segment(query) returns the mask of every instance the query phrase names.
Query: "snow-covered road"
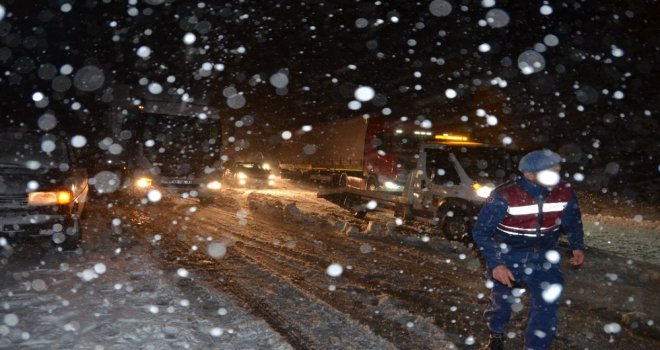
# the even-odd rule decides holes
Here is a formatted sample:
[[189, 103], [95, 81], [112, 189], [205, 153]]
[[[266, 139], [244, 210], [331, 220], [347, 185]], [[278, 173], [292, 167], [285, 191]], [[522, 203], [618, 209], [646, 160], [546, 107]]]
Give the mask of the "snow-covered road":
[[[125, 349], [216, 348], [426, 349], [478, 349], [487, 337], [481, 316], [486, 306], [488, 290], [485, 286], [481, 263], [473, 250], [460, 243], [447, 241], [428, 225], [400, 225], [386, 213], [372, 212], [362, 221], [332, 203], [316, 198], [316, 188], [284, 181], [282, 188], [257, 190], [225, 190], [215, 205], [205, 208], [193, 200], [172, 200], [148, 206], [124, 207], [93, 201], [84, 224], [87, 238], [82, 251], [71, 253], [46, 252], [35, 245], [19, 245], [13, 252], [5, 246], [1, 266], [0, 347]], [[588, 264], [582, 269], [564, 271], [567, 282], [556, 348], [653, 349], [658, 344], [658, 330], [660, 271], [658, 263], [658, 223], [627, 218], [584, 215], [588, 243], [595, 248], [588, 253]], [[525, 312], [515, 312], [508, 346], [520, 347]]]
[[[63, 349], [205, 349], [216, 348], [239, 349], [254, 348], [287, 349], [292, 348], [263, 320], [254, 316], [230, 297], [221, 293], [211, 293], [191, 282], [183, 270], [164, 268], [162, 262], [150, 252], [151, 248], [138, 242], [129, 223], [125, 222], [112, 229], [112, 220], [121, 219], [112, 212], [102, 212], [97, 203], [92, 203], [92, 211], [85, 223], [86, 241], [82, 251], [61, 253], [43, 248], [36, 244], [17, 245], [11, 256], [5, 248], [0, 269], [1, 279], [0, 348]], [[111, 234], [122, 226], [125, 230], [119, 235]]]
[[644, 220], [639, 217], [627, 217], [593, 214], [584, 214], [583, 219], [585, 234], [585, 240], [590, 247], [596, 248], [615, 253], [615, 254], [635, 260], [645, 261], [656, 265], [660, 265], [660, 221]]

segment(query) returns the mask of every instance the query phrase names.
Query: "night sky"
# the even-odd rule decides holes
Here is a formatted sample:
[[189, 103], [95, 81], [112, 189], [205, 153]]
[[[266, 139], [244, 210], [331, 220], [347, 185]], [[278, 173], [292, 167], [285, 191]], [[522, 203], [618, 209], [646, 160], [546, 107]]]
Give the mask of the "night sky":
[[[33, 123], [44, 113], [52, 113], [67, 132], [87, 134], [92, 139], [104, 136], [97, 119], [109, 108], [113, 83], [155, 84], [207, 97], [228, 122], [250, 120], [255, 145], [266, 144], [282, 131], [368, 113], [427, 120], [450, 131], [468, 133], [481, 140], [500, 145], [507, 135], [517, 146], [554, 148], [568, 158], [567, 167], [597, 175], [658, 183], [660, 144], [658, 140], [660, 36], [660, 7], [657, 1], [560, 1], [547, 6], [541, 1], [206, 1], [32, 1], [3, 1], [0, 13], [0, 50], [2, 114], [5, 119]], [[376, 94], [357, 109], [348, 108], [358, 86], [372, 87]], [[518, 62], [526, 57], [542, 57], [544, 63], [526, 74]], [[45, 98], [35, 102], [34, 92], [41, 92]]]

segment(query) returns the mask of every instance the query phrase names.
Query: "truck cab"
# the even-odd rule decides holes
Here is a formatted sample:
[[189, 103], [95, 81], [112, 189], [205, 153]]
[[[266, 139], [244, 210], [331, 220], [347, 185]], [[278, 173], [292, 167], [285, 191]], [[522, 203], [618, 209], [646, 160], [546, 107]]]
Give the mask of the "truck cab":
[[521, 151], [474, 142], [462, 137], [459, 139], [439, 139], [438, 142], [421, 144], [417, 153], [411, 157], [415, 165], [413, 170], [409, 172], [407, 180], [398, 192], [357, 189], [348, 186], [335, 191], [331, 190], [319, 193], [320, 197], [329, 198], [339, 194], [335, 199], [342, 205], [355, 212], [356, 216], [363, 216], [374, 207], [373, 200], [377, 203], [376, 209], [394, 209], [395, 215], [407, 220], [425, 221], [439, 227], [441, 232], [450, 239], [468, 240], [472, 222], [483, 204], [497, 186], [516, 177], [517, 163], [523, 154]]
[[122, 184], [119, 189], [130, 199], [138, 199], [143, 203], [159, 200], [164, 195], [188, 198], [198, 198], [201, 204], [212, 204], [221, 188], [222, 172], [222, 125], [219, 111], [212, 107], [202, 92], [183, 96], [171, 91], [153, 94], [144, 87], [124, 84], [117, 84], [112, 87], [113, 97], [112, 105], [105, 117], [105, 128], [112, 137], [108, 137], [110, 144], [120, 146], [116, 156], [108, 163], [102, 163], [115, 178], [114, 182]]
[[197, 197], [202, 204], [212, 204], [216, 194], [221, 187], [221, 140], [220, 119], [216, 110], [208, 106], [179, 102], [146, 101], [137, 116], [137, 142], [135, 146], [135, 169], [133, 173], [133, 191], [141, 197], [149, 191], [154, 189], [163, 193], [180, 194], [186, 197]]
[[472, 219], [495, 187], [515, 177], [515, 173], [521, 152], [468, 141], [421, 145], [416, 170], [411, 176], [404, 195], [408, 201], [408, 213], [422, 219], [430, 219], [441, 228], [444, 233], [454, 238], [464, 238], [468, 233]]

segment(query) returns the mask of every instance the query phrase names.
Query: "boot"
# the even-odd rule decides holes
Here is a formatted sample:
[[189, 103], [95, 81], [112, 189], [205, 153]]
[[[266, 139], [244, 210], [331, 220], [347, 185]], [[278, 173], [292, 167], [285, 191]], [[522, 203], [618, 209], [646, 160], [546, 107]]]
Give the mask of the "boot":
[[503, 334], [495, 333], [491, 333], [489, 337], [488, 343], [486, 345], [484, 349], [485, 350], [503, 350], [504, 348], [503, 346], [504, 336]]

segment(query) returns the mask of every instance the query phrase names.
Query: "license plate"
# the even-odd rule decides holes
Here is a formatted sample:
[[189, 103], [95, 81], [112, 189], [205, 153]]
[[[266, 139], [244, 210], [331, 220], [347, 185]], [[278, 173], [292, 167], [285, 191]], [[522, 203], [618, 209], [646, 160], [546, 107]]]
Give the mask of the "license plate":
[[167, 184], [185, 185], [188, 185], [193, 183], [192, 180], [186, 179], [171, 179], [169, 180], [163, 180], [162, 179], [161, 184], [169, 185]]

